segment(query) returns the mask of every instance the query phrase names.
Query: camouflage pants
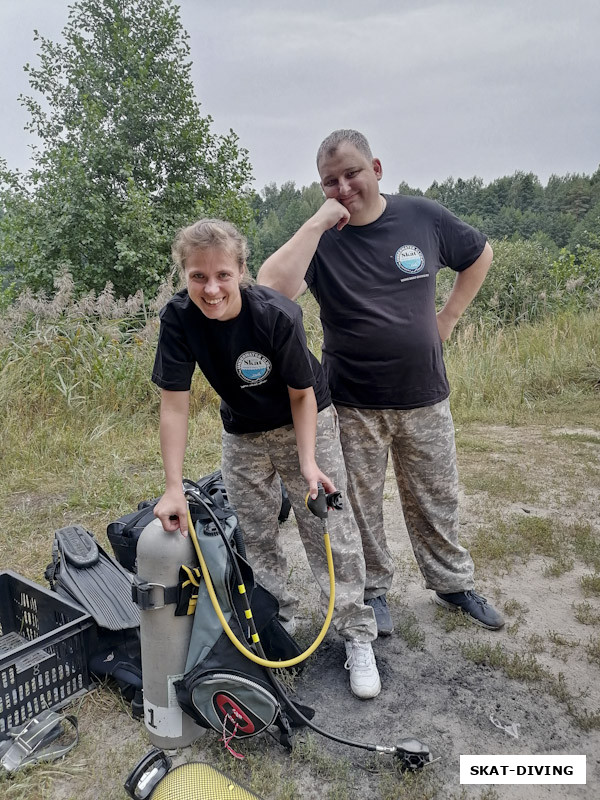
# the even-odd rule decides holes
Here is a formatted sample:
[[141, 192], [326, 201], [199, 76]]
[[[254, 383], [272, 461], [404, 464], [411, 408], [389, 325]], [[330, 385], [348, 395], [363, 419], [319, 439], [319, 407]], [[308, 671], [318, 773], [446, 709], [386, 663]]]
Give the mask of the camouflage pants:
[[[280, 605], [280, 617], [290, 619], [295, 613], [297, 601], [286, 588], [288, 569], [281, 545], [278, 518], [281, 502], [280, 476], [286, 486], [310, 567], [319, 586], [322, 610], [326, 612], [329, 595], [329, 580], [321, 521], [306, 508], [305, 499], [308, 487], [300, 472], [294, 428], [290, 425], [262, 433], [232, 434], [223, 431], [222, 473], [230, 500], [236, 508], [244, 531], [248, 557], [260, 582], [278, 598]], [[364, 604], [365, 566], [358, 529], [346, 497], [346, 475], [341, 448], [336, 410], [331, 406], [318, 413], [316, 455], [318, 466], [344, 494], [344, 510], [329, 512], [328, 525], [334, 564], [336, 589], [333, 625], [344, 638], [371, 641], [376, 638], [376, 626], [372, 609]]]
[[348, 492], [362, 537], [366, 566], [365, 597], [370, 598], [385, 593], [391, 587], [395, 564], [387, 546], [383, 518], [383, 494], [388, 455], [390, 449], [404, 516], [413, 551], [428, 588], [447, 593], [472, 589], [474, 566], [469, 552], [458, 543], [458, 480], [453, 423], [448, 399], [432, 406], [406, 410], [389, 409], [377, 410], [338, 406], [341, 439], [348, 476]]

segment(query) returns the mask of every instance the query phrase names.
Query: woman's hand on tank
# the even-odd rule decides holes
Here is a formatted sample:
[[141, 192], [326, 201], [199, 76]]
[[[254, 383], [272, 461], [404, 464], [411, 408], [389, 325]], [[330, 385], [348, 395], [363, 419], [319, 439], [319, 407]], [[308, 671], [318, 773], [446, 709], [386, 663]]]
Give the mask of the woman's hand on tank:
[[164, 530], [168, 532], [173, 532], [179, 530], [183, 536], [188, 536], [187, 502], [182, 489], [173, 489], [165, 492], [154, 508], [154, 514], [160, 521]]

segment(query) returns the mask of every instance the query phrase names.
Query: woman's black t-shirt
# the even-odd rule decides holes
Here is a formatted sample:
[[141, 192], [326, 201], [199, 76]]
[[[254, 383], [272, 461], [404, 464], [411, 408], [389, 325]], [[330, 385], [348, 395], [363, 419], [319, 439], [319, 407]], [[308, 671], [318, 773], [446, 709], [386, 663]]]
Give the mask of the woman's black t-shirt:
[[241, 290], [242, 308], [237, 317], [224, 321], [208, 319], [190, 299], [186, 289], [177, 293], [160, 312], [160, 332], [152, 379], [159, 387], [173, 391], [186, 391], [190, 389], [192, 376], [196, 363], [221, 399], [221, 415], [225, 430], [231, 433], [244, 433], [266, 431], [292, 423], [288, 386], [295, 389], [314, 388], [319, 412], [330, 404], [330, 394], [319, 362], [308, 349], [299, 305], [273, 290], [263, 286], [251, 286]]

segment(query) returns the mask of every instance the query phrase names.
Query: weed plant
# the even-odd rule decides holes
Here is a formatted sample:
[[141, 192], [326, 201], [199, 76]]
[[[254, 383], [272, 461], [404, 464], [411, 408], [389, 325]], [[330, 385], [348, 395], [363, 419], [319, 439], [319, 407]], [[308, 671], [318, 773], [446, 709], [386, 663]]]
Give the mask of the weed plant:
[[[461, 321], [460, 326], [483, 323], [486, 328], [494, 330], [523, 323], [538, 322], [545, 318], [568, 312], [575, 313], [600, 307], [600, 250], [579, 246], [575, 254], [562, 250], [558, 256], [538, 241], [532, 239], [524, 241], [493, 240], [494, 261], [483, 285]], [[440, 304], [444, 302], [449, 293], [456, 275], [447, 268], [439, 273], [437, 281], [437, 297]]]
[[419, 627], [417, 617], [403, 605], [398, 621], [394, 624], [396, 632], [404, 641], [410, 650], [423, 650], [425, 642], [425, 636], [423, 632]]
[[586, 625], [595, 626], [600, 625], [600, 612], [594, 609], [588, 601], [574, 605], [575, 618], [579, 623]]
[[[489, 324], [482, 318], [461, 326], [444, 346], [444, 355], [451, 388], [451, 404], [456, 423], [477, 421], [511, 425], [528, 424], [542, 416], [568, 418], [573, 422], [588, 423], [591, 415], [597, 413], [598, 391], [600, 387], [600, 341], [598, 334], [600, 310], [596, 309], [578, 312], [570, 310], [543, 318], [535, 324], [528, 323], [499, 327]], [[305, 324], [309, 346], [318, 356], [321, 352], [322, 332], [316, 304], [312, 296], [302, 297]]]
[[585, 595], [588, 596], [600, 596], [600, 574], [594, 573], [595, 574], [582, 576], [581, 581], [581, 585]]
[[[590, 526], [578, 524], [561, 526], [556, 520], [542, 517], [513, 515], [506, 520], [495, 521], [492, 529], [477, 528], [469, 549], [477, 563], [498, 570], [504, 570], [518, 559], [525, 562], [533, 555], [543, 556], [550, 559], [543, 573], [550, 577], [557, 577], [574, 568], [574, 556], [587, 565], [597, 563], [596, 543]], [[600, 576], [583, 576], [582, 587], [591, 594], [596, 592], [596, 586], [600, 587]]]
[[[0, 406], [2, 413], [0, 468], [2, 474], [0, 547], [6, 558], [5, 565], [39, 581], [50, 556], [48, 534], [64, 525], [79, 523], [101, 537], [108, 522], [136, 507], [139, 501], [160, 495], [163, 480], [158, 438], [159, 389], [150, 381], [158, 330], [157, 310], [174, 290], [167, 285], [152, 304], [145, 305], [141, 294], [126, 301], [115, 299], [109, 287], [105, 292], [76, 299], [69, 276], [62, 276], [53, 299], [26, 293], [4, 313], [0, 327]], [[200, 373], [195, 374], [192, 390], [190, 431], [186, 474], [194, 479], [216, 468], [220, 461], [218, 400]]]
[[535, 325], [490, 329], [478, 324], [464, 326], [445, 347], [445, 358], [452, 391], [451, 402], [456, 422], [477, 421], [516, 425], [534, 421], [544, 415], [566, 416], [585, 425], [596, 408], [600, 378], [600, 340], [598, 336], [599, 311], [578, 314], [566, 313], [544, 319]]
[[600, 638], [596, 637], [592, 637], [589, 642], [586, 646], [586, 652], [590, 663], [594, 663], [598, 666], [600, 666]]
[[[588, 712], [585, 708], [581, 709], [580, 698], [569, 691], [562, 673], [556, 676], [543, 667], [532, 654], [507, 653], [500, 642], [493, 646], [488, 643], [467, 642], [459, 646], [463, 657], [479, 665], [484, 665], [503, 672], [508, 678], [532, 684], [537, 684], [558, 701], [564, 704], [576, 724], [584, 731], [600, 729], [600, 712]], [[597, 656], [597, 641], [592, 639], [587, 649], [589, 661], [594, 661]]]

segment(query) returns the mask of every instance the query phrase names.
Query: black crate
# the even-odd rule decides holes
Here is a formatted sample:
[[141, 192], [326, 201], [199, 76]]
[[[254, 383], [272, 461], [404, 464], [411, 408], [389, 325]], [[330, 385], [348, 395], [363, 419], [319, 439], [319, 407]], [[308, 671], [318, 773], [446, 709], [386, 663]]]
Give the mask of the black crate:
[[58, 708], [87, 691], [92, 683], [88, 671], [88, 639], [95, 621], [77, 605], [49, 590], [11, 571], [1, 571], [0, 576], [0, 736], [47, 708]]

